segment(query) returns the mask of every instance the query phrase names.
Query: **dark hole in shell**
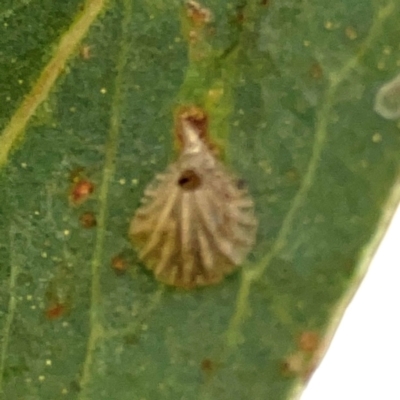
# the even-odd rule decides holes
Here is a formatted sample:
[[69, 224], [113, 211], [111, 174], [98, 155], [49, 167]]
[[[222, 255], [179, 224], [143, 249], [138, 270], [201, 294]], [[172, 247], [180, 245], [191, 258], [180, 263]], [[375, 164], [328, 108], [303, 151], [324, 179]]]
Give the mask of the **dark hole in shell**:
[[201, 180], [200, 176], [193, 170], [190, 169], [183, 171], [181, 175], [178, 180], [178, 184], [183, 190], [190, 191], [197, 189], [201, 184]]

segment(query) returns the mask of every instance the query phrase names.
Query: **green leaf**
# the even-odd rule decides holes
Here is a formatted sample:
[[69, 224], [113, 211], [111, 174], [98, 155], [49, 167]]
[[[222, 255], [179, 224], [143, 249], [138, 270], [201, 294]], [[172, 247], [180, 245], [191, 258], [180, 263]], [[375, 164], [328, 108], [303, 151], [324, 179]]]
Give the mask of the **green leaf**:
[[[212, 22], [195, 28], [182, 1], [74, 0], [64, 2], [23, 0], [19, 3], [4, 0], [0, 6], [0, 130], [0, 399], [8, 399], [233, 399], [289, 399], [306, 382], [322, 356], [347, 302], [356, 288], [399, 200], [400, 126], [397, 120], [387, 120], [373, 110], [376, 92], [399, 73], [400, 4], [397, 0], [345, 1], [306, 0], [203, 2], [213, 15]], [[127, 237], [129, 223], [147, 184], [174, 159], [174, 114], [179, 107], [192, 104], [202, 107], [209, 115], [211, 134], [227, 164], [246, 180], [256, 203], [259, 226], [257, 243], [245, 266], [218, 285], [188, 292], [164, 286], [141, 264]], [[73, 199], [81, 182], [94, 185], [94, 194], [75, 206]], [[190, 39], [192, 29], [199, 29], [194, 41]]]

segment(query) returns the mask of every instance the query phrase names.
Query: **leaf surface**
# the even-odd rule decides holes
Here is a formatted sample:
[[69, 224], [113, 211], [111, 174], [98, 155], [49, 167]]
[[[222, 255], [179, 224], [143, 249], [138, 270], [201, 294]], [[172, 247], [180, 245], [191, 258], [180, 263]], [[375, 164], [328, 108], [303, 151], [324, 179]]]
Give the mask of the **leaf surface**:
[[[307, 0], [204, 2], [214, 16], [194, 42], [189, 40], [192, 27], [181, 1], [77, 1], [60, 2], [27, 0], [18, 4], [6, 1], [0, 5], [0, 97], [0, 166], [0, 399], [88, 399], [288, 399], [306, 381], [320, 360], [343, 308], [357, 286], [399, 199], [400, 129], [398, 121], [386, 120], [373, 111], [375, 95], [380, 87], [399, 73], [400, 4], [395, 0], [347, 1]], [[256, 245], [246, 265], [219, 285], [189, 292], [163, 286], [141, 264], [127, 237], [129, 223], [147, 184], [174, 159], [173, 118], [178, 107], [192, 104], [203, 107], [209, 115], [211, 133], [228, 165], [246, 181], [255, 201], [260, 226]], [[84, 179], [95, 187], [92, 195], [74, 206], [76, 185]], [[81, 222], [85, 215], [96, 219], [96, 227]]]

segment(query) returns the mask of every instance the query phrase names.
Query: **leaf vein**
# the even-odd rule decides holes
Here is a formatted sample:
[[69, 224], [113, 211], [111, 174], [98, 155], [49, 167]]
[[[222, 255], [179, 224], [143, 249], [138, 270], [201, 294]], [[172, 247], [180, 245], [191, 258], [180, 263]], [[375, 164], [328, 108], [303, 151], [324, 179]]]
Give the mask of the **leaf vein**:
[[63, 71], [67, 61], [94, 21], [105, 5], [106, 0], [87, 0], [86, 4], [83, 10], [75, 19], [58, 44], [53, 56], [42, 71], [38, 79], [15, 112], [12, 116], [8, 124], [4, 129], [0, 136], [0, 168], [6, 164], [10, 152], [22, 136], [28, 122], [39, 106], [48, 96], [57, 79]]
[[4, 371], [7, 355], [10, 336], [11, 327], [14, 319], [17, 302], [15, 291], [16, 287], [16, 281], [19, 271], [14, 255], [14, 242], [15, 230], [13, 225], [11, 225], [10, 230], [10, 249], [11, 255], [10, 260], [10, 264], [11, 271], [9, 281], [9, 300], [7, 314], [3, 331], [2, 338], [1, 348], [0, 365], [0, 393], [4, 392], [3, 391], [3, 381]]
[[122, 23], [122, 37], [120, 49], [116, 66], [116, 72], [115, 87], [111, 106], [109, 135], [106, 146], [105, 161], [101, 186], [99, 196], [99, 209], [98, 226], [91, 266], [91, 273], [92, 277], [91, 288], [90, 328], [86, 354], [84, 361], [80, 383], [81, 392], [78, 399], [85, 399], [90, 398], [88, 391], [88, 385], [90, 381], [95, 352], [100, 343], [105, 337], [100, 311], [101, 295], [100, 268], [102, 264], [108, 206], [108, 195], [110, 186], [115, 170], [115, 160], [117, 154], [120, 130], [121, 114], [121, 106], [123, 95], [123, 74], [125, 69], [129, 45], [127, 37], [129, 30], [129, 23], [132, 12], [132, 8], [130, 0], [124, 0], [125, 8]]
[[240, 286], [236, 302], [235, 310], [230, 320], [226, 334], [227, 341], [229, 346], [236, 346], [240, 341], [240, 329], [249, 307], [248, 303], [251, 284], [261, 278], [270, 263], [284, 247], [295, 217], [298, 211], [301, 207], [312, 185], [319, 164], [326, 139], [328, 133], [329, 117], [331, 110], [335, 102], [334, 100], [337, 88], [357, 65], [359, 61], [363, 58], [380, 32], [385, 20], [393, 13], [395, 6], [395, 2], [391, 1], [378, 10], [376, 14], [369, 32], [356, 55], [349, 60], [337, 73], [331, 73], [329, 79], [330, 84], [327, 89], [323, 100], [323, 104], [317, 116], [314, 142], [312, 152], [304, 178], [300, 187], [294, 198], [281, 226], [275, 241], [271, 248], [259, 262], [255, 267], [247, 269], [243, 269]]

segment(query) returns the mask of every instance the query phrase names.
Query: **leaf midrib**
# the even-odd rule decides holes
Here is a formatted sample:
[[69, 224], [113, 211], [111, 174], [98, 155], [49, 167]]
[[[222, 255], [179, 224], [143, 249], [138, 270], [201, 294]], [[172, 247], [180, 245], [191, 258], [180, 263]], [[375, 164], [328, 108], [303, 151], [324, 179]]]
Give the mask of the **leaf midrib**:
[[35, 113], [37, 109], [48, 97], [54, 85], [61, 74], [64, 70], [67, 62], [74, 53], [77, 47], [82, 40], [97, 17], [103, 9], [107, 0], [88, 0], [82, 12], [77, 15], [67, 31], [64, 33], [55, 49], [53, 56], [44, 67], [39, 77], [20, 105], [11, 117], [7, 125], [2, 132], [0, 136], [0, 169], [6, 164], [11, 150], [19, 143], [29, 121]]

